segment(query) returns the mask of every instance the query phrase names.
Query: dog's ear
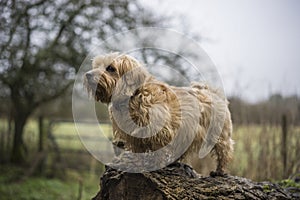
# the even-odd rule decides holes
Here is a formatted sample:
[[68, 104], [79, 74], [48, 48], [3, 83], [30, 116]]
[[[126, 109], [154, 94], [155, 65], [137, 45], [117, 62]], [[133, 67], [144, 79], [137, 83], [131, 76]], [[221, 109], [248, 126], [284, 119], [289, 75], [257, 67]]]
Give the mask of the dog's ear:
[[126, 87], [126, 92], [128, 95], [128, 92], [132, 93], [144, 83], [148, 75], [147, 71], [142, 67], [140, 63], [133, 58], [129, 56], [123, 56], [121, 60], [120, 67], [121, 65], [120, 73], [123, 86], [122, 88]]

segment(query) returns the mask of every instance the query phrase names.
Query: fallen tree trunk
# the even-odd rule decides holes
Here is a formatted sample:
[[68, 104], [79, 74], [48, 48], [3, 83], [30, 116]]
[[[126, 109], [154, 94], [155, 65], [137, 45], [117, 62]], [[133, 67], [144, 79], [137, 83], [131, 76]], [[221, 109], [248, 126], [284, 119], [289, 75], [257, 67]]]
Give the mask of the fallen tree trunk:
[[254, 182], [248, 179], [229, 175], [225, 175], [224, 177], [200, 177], [192, 168], [187, 165], [179, 163], [175, 163], [163, 169], [152, 172], [148, 172], [136, 174], [118, 171], [109, 167], [106, 167], [106, 171], [101, 178], [100, 185], [101, 190], [98, 193], [92, 200], [115, 200], [126, 199], [130, 200], [139, 199], [145, 200], [178, 199], [254, 199], [299, 199], [299, 193], [293, 193], [281, 187], [277, 184], [266, 182]]

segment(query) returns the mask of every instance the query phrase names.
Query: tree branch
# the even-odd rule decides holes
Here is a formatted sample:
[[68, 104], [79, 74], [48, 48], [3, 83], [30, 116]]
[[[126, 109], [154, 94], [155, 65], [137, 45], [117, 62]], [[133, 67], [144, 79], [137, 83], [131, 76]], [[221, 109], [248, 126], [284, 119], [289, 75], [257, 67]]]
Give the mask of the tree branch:
[[62, 22], [61, 26], [58, 32], [51, 45], [50, 44], [50, 49], [55, 45], [56, 45], [62, 34], [65, 29], [66, 29], [67, 25], [71, 23], [74, 19], [82, 10], [84, 8], [88, 5], [87, 4], [83, 4], [81, 5], [74, 11], [73, 12], [65, 22]]
[[27, 56], [29, 52], [30, 43], [31, 39], [31, 33], [32, 31], [30, 25], [30, 17], [27, 11], [25, 14], [25, 20], [26, 20], [25, 22], [27, 34], [26, 35], [25, 49], [24, 54], [22, 60], [23, 61], [22, 65], [21, 69], [22, 68], [26, 67], [27, 57]]
[[41, 105], [42, 104], [49, 102], [59, 97], [64, 94], [73, 83], [71, 80], [68, 84], [61, 89], [60, 90], [60, 91], [52, 95], [43, 96], [43, 97], [35, 102], [34, 103], [34, 108], [35, 108]]
[[[33, 4], [28, 5], [23, 9], [25, 10], [15, 10], [15, 2], [13, 1], [11, 9], [11, 14], [10, 18], [13, 19], [15, 19], [14, 23], [11, 23], [10, 25], [11, 27], [9, 33], [9, 38], [7, 42], [3, 45], [1, 49], [0, 54], [1, 55], [4, 51], [11, 43], [13, 37], [15, 33], [17, 28], [20, 24], [21, 20], [24, 16], [24, 15], [28, 14], [28, 10], [37, 6], [39, 6], [48, 1], [44, 0], [41, 0]], [[12, 26], [13, 25], [15, 26]]]

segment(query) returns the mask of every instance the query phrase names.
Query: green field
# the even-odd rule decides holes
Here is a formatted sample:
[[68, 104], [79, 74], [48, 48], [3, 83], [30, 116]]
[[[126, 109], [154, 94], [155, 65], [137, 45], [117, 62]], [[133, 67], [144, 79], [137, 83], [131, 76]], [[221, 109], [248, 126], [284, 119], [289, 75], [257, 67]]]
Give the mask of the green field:
[[36, 177], [35, 176], [22, 180], [18, 179], [24, 175], [24, 169], [16, 167], [8, 166], [0, 166], [0, 170], [1, 174], [0, 179], [0, 199], [3, 200], [56, 200], [65, 200], [78, 199], [80, 192], [80, 181], [82, 185], [81, 194], [81, 199], [91, 199], [96, 194], [99, 189], [98, 184], [99, 180], [99, 176], [84, 174], [80, 174], [76, 172], [68, 170], [65, 180], [56, 178]]
[[[94, 124], [81, 124], [77, 123], [75, 127], [74, 123], [58, 123], [53, 126], [52, 127], [52, 133], [55, 137], [57, 139], [58, 145], [62, 147], [62, 148], [75, 149], [83, 149], [86, 147], [83, 145], [89, 145], [87, 146], [91, 147], [95, 146], [93, 150], [105, 150], [101, 145], [101, 141], [112, 138], [112, 133], [111, 126], [108, 124], [100, 124], [102, 125]], [[94, 145], [100, 144], [97, 146]]]
[[[281, 154], [282, 142], [282, 132], [280, 126], [268, 125], [261, 126], [255, 125], [251, 125], [247, 126], [234, 126], [233, 137], [235, 141], [235, 145], [234, 160], [230, 167], [233, 174], [250, 178], [256, 180], [277, 180], [288, 177], [282, 177], [283, 171], [283, 167]], [[300, 134], [300, 127], [295, 127], [291, 126], [288, 128], [287, 143], [287, 152], [288, 156], [287, 165], [288, 175], [292, 175], [299, 171]]]
[[[63, 167], [65, 167], [62, 174], [59, 167], [61, 163], [55, 163], [55, 152], [52, 150], [53, 146], [52, 141], [48, 139], [46, 147], [49, 151], [46, 164], [46, 169], [43, 176], [36, 176], [34, 175], [26, 178], [25, 175], [31, 166], [30, 164], [35, 158], [38, 147], [38, 143], [39, 139], [38, 134], [38, 125], [36, 121], [30, 120], [25, 127], [24, 140], [29, 152], [29, 156], [28, 157], [29, 163], [27, 168], [8, 165], [0, 165], [0, 200], [13, 199], [63, 199], [78, 199], [79, 193], [80, 182], [82, 182], [81, 199], [90, 199], [97, 194], [99, 187], [99, 178], [103, 170], [103, 165], [89, 154], [79, 155], [72, 153], [63, 153], [65, 150], [86, 151], [86, 149], [80, 138], [86, 136], [99, 138], [107, 137], [107, 138], [111, 137], [111, 127], [107, 124], [100, 125], [94, 124], [89, 125], [83, 124], [78, 124], [78, 129], [84, 129], [85, 131], [79, 134], [74, 124], [69, 122], [59, 123], [54, 123], [51, 127], [51, 133], [54, 137], [57, 144], [61, 152]], [[7, 127], [5, 123], [1, 121], [0, 126], [0, 130], [5, 130]], [[97, 150], [103, 151], [106, 149], [102, 146], [98, 144]], [[54, 171], [53, 168], [53, 163], [58, 165]], [[85, 165], [84, 171], [81, 167], [76, 167]], [[102, 135], [99, 130], [105, 134]]]

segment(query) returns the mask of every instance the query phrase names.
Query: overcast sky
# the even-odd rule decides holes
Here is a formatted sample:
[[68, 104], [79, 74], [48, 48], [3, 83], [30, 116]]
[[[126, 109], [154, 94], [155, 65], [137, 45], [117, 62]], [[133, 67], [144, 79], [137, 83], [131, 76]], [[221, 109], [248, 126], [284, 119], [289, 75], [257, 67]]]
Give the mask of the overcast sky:
[[[150, 7], [158, 13], [171, 16], [174, 15], [179, 16], [180, 14], [184, 16], [188, 24], [186, 32], [190, 31], [201, 35], [205, 38], [200, 44], [208, 54], [216, 65], [223, 79], [225, 90], [228, 95], [236, 94], [250, 101], [255, 101], [267, 98], [270, 93], [280, 92], [285, 95], [296, 94], [300, 95], [300, 1], [296, 0], [199, 0], [140, 0], [143, 4]], [[181, 30], [181, 28], [175, 27], [171, 27], [175, 29]]]

